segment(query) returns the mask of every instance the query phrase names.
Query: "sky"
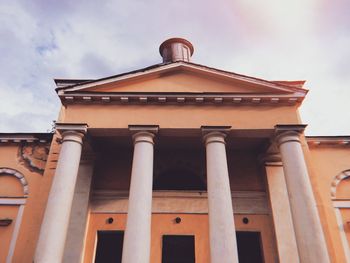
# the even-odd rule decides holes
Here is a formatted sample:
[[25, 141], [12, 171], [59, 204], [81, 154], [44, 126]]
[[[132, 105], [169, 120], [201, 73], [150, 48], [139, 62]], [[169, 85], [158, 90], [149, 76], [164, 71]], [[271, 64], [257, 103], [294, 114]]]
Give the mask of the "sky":
[[303, 123], [308, 124], [306, 135], [350, 135], [350, 14], [350, 0], [295, 0], [291, 1], [271, 0], [166, 0], [101, 0], [97, 1], [81, 0], [22, 0], [0, 0], [0, 132], [48, 132], [58, 115], [60, 103], [55, 91], [54, 78], [101, 78], [156, 64], [162, 62], [157, 48], [165, 40], [171, 37], [182, 37], [191, 41], [195, 48], [192, 62], [267, 80], [307, 80], [305, 87], [310, 90], [300, 110]]

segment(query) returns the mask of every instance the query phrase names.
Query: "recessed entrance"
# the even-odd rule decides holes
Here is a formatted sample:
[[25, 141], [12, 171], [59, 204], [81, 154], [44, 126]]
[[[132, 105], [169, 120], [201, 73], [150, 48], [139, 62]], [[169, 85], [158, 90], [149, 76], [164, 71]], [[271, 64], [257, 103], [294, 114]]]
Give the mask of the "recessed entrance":
[[192, 235], [163, 235], [162, 242], [162, 263], [195, 263], [195, 237]]

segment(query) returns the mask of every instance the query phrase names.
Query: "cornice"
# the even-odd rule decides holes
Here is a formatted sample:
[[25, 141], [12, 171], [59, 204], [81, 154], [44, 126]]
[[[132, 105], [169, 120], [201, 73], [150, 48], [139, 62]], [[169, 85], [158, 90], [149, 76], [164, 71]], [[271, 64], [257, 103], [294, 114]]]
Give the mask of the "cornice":
[[[222, 78], [234, 80], [252, 84], [260, 85], [284, 92], [298, 92], [304, 96], [307, 94], [308, 90], [292, 85], [288, 85], [287, 82], [277, 81], [270, 81], [235, 73], [190, 62], [180, 61], [182, 62], [164, 63], [156, 64], [148, 67], [100, 79], [92, 80], [79, 80], [83, 82], [73, 82], [71, 86], [63, 85], [63, 87], [58, 87], [56, 90], [60, 95], [66, 91], [77, 91], [106, 84], [113, 82], [118, 82], [126, 80], [141, 78], [145, 76], [158, 75], [167, 71], [176, 69], [183, 70], [185, 69], [190, 71], [197, 72]], [[56, 82], [57, 85], [63, 80]], [[63, 81], [69, 82], [69, 80], [65, 80]]]
[[330, 146], [349, 147], [350, 145], [350, 136], [307, 136], [306, 139], [307, 142], [310, 147]]
[[86, 134], [88, 126], [86, 123], [55, 123], [55, 127], [56, 131], [57, 131], [62, 134], [64, 132], [73, 131], [78, 132], [84, 134]]
[[278, 106], [285, 106], [283, 105], [291, 106], [299, 104], [303, 101], [304, 96], [298, 93], [290, 94], [228, 94], [212, 93], [214, 94], [202, 93], [198, 94], [188, 93], [177, 93], [179, 94], [171, 93], [168, 94], [164, 93], [160, 94], [154, 93], [83, 93], [76, 92], [72, 93], [63, 93], [59, 96], [63, 105], [76, 104], [116, 104], [127, 105], [131, 104], [148, 105], [179, 105], [183, 104], [196, 105], [223, 105], [227, 106], [250, 105], [257, 106], [261, 105]]
[[304, 131], [307, 126], [306, 124], [277, 124], [279, 125], [275, 125], [275, 131], [276, 135], [278, 135], [285, 132], [293, 132], [300, 133], [304, 132]]
[[128, 128], [131, 134], [134, 135], [140, 132], [146, 132], [154, 134], [157, 134], [159, 130], [159, 126], [157, 125], [129, 125]]
[[52, 133], [32, 133], [34, 134], [27, 133], [29, 134], [23, 133], [25, 134], [17, 133], [0, 133], [0, 143], [4, 144], [5, 143], [32, 143], [37, 142], [44, 143], [51, 142], [53, 135]]

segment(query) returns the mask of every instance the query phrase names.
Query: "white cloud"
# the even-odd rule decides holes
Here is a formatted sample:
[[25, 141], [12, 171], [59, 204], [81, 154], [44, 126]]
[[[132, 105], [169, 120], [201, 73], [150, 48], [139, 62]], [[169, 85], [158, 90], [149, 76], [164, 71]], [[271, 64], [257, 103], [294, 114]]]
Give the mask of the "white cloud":
[[345, 10], [349, 10], [350, 4], [345, 0], [336, 0], [329, 4], [325, 1], [309, 0], [281, 1], [276, 0], [256, 1], [249, 0], [187, 1], [131, 1], [121, 0], [87, 1], [50, 0], [0, 2], [0, 38], [0, 51], [2, 55], [0, 62], [0, 97], [5, 99], [0, 106], [0, 131], [46, 131], [57, 116], [59, 108], [59, 101], [54, 91], [53, 78], [93, 78], [111, 75], [161, 62], [157, 46], [168, 37], [179, 36], [189, 39], [195, 46], [194, 62], [253, 76], [269, 79], [305, 79], [310, 92], [302, 107], [302, 117], [305, 123], [309, 123], [307, 133], [329, 135], [350, 134], [350, 125], [347, 102], [350, 95], [350, 49], [350, 19]]

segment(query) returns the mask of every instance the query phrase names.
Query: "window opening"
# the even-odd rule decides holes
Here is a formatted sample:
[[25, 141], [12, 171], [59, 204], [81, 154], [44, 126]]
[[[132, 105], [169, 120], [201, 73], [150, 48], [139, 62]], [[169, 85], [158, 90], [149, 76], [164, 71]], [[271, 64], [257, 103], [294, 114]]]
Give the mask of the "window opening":
[[122, 255], [123, 242], [124, 232], [122, 231], [98, 231], [97, 234], [97, 245], [96, 250], [95, 263], [121, 263]]
[[163, 235], [162, 256], [162, 263], [195, 263], [195, 237], [192, 235]]
[[263, 263], [263, 256], [261, 242], [261, 237], [260, 232], [236, 231], [237, 242], [238, 252], [239, 262], [242, 263]]

